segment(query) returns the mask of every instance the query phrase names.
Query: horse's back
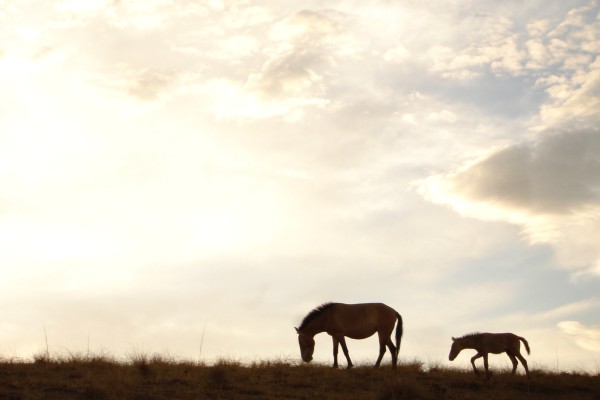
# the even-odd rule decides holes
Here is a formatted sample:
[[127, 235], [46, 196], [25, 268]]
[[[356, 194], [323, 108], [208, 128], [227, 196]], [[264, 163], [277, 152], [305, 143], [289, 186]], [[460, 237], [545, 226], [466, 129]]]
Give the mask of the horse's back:
[[351, 304], [337, 303], [331, 308], [333, 329], [341, 329], [346, 336], [357, 338], [364, 338], [370, 336], [383, 327], [387, 327], [391, 332], [396, 320], [396, 311], [390, 307], [382, 303], [367, 303]]
[[379, 318], [383, 318], [391, 316], [396, 316], [396, 311], [392, 308], [382, 303], [359, 303], [355, 304], [335, 303], [334, 308], [339, 313], [351, 316], [354, 318], [357, 317], [369, 318], [375, 316]]
[[508, 350], [518, 350], [520, 346], [519, 340], [519, 336], [512, 333], [507, 332], [505, 333], [484, 333], [480, 334], [483, 340], [484, 345], [486, 350], [492, 353], [500, 353], [504, 352]]

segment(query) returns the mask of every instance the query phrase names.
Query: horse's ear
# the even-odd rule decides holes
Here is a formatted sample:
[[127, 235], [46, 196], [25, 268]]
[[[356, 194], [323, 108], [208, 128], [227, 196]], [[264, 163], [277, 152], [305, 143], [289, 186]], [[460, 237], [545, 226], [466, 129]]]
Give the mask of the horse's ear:
[[300, 332], [298, 328], [296, 327], [295, 326], [296, 333], [299, 334]]
[[452, 336], [452, 341], [456, 341], [457, 340], [453, 337]]

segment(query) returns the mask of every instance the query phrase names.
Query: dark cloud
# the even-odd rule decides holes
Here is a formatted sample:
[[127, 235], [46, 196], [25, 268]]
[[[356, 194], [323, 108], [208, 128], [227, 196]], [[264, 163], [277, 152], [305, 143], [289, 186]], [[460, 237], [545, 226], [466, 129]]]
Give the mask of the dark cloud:
[[456, 190], [464, 196], [479, 202], [487, 202], [537, 213], [566, 213], [588, 205], [600, 205], [600, 130], [591, 128], [572, 132], [563, 132], [543, 135], [536, 143], [511, 146], [495, 153], [486, 159], [455, 175], [452, 179], [452, 183]]

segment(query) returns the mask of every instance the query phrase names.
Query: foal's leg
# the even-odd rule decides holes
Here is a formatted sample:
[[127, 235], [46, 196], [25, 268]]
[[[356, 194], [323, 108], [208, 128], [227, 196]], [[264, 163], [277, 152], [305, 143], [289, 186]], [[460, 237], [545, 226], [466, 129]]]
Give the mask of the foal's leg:
[[519, 353], [517, 353], [516, 356], [521, 362], [526, 372], [526, 375], [529, 379], [529, 374], [527, 362], [523, 356]]
[[516, 358], [511, 352], [507, 352], [508, 357], [510, 358], [513, 365], [512, 374], [514, 375], [516, 371], [518, 363]]
[[488, 358], [488, 353], [484, 353], [483, 357], [484, 361], [484, 366], [486, 374], [486, 379], [489, 379], [491, 375], [489, 371]]
[[475, 365], [475, 360], [483, 356], [482, 354], [478, 352], [476, 355], [471, 358], [471, 363], [473, 367], [474, 373], [477, 375], [479, 375], [479, 371], [477, 369]]

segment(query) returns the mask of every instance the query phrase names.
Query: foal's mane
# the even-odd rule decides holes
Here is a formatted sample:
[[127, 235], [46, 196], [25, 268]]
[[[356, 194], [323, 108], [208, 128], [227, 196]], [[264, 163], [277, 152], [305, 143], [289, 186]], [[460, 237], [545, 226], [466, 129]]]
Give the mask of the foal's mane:
[[473, 332], [464, 335], [456, 339], [459, 339], [470, 338], [475, 337], [481, 335], [481, 332]]
[[331, 302], [327, 302], [320, 305], [315, 308], [307, 314], [300, 325], [298, 329], [300, 332], [308, 324], [330, 307], [335, 303]]

